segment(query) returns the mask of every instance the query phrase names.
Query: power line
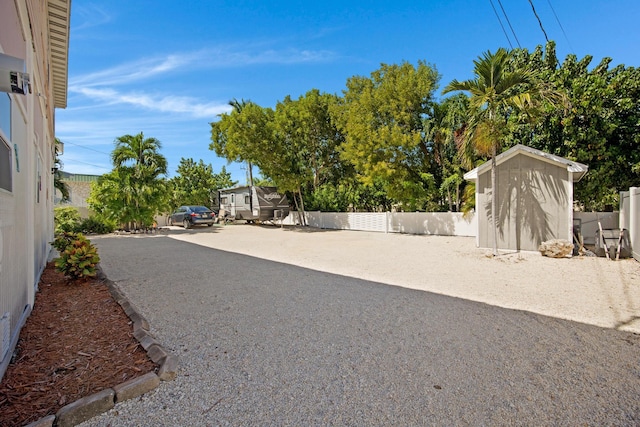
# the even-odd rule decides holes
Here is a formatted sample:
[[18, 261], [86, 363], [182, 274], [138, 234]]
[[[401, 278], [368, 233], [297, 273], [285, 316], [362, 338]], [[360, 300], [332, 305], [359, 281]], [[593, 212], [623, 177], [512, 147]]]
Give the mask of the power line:
[[77, 160], [72, 160], [72, 162], [80, 163], [84, 164], [98, 168], [106, 170], [111, 170], [110, 168], [106, 168], [106, 167], [93, 164]]
[[573, 51], [574, 51], [573, 47], [572, 47], [570, 42], [560, 21], [552, 5], [550, 0], [547, 0], [548, 3], [550, 7], [557, 22], [560, 27], [565, 39], [567, 42], [572, 52]]
[[532, 8], [533, 12], [537, 19], [539, 23], [539, 25], [544, 35], [547, 42], [548, 44], [549, 38], [548, 40], [547, 34], [540, 19], [540, 18], [537, 13], [532, 0], [529, 0], [529, 2]]
[[70, 144], [84, 149], [89, 150], [103, 154], [109, 155], [111, 154], [107, 153], [91, 148], [78, 144], [71, 142], [65, 142], [65, 144]]
[[519, 48], [521, 48], [521, 46], [514, 30], [506, 13], [501, 2], [501, 0], [498, 0], [499, 5], [511, 30], [517, 43]]
[[507, 40], [511, 49], [513, 49], [513, 46], [506, 31], [498, 13], [492, 1], [493, 0], [489, 0], [490, 3], [498, 20], [500, 25]]

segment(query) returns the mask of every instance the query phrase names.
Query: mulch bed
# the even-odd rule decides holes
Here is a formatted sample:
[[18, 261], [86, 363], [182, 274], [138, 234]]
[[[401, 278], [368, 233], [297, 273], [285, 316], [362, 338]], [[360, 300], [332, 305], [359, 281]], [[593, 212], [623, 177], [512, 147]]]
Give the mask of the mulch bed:
[[49, 263], [42, 275], [33, 310], [21, 332], [14, 356], [0, 384], [0, 426], [21, 426], [56, 413], [60, 408], [81, 398], [114, 386], [128, 380], [157, 370], [157, 365], [150, 360], [145, 351], [133, 336], [131, 321], [118, 304], [113, 300], [106, 284], [97, 279], [80, 282], [71, 282], [60, 273], [56, 272], [53, 263]]

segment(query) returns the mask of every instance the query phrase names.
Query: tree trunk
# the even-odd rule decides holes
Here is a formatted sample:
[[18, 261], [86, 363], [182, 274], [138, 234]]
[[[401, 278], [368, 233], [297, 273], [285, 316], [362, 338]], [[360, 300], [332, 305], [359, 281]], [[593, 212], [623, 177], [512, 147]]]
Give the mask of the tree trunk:
[[253, 186], [253, 182], [252, 167], [252, 163], [250, 162], [248, 162], [248, 167], [249, 181], [249, 185], [252, 186]]
[[300, 198], [300, 202], [302, 217], [302, 222], [304, 226], [307, 226], [307, 223], [305, 214], [304, 203], [301, 190], [299, 186], [298, 190], [299, 198]]

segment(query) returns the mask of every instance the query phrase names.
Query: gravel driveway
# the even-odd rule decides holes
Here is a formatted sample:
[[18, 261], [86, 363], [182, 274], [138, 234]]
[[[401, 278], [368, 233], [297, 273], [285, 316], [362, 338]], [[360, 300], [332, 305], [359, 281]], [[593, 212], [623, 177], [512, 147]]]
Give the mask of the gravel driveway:
[[[112, 410], [81, 425], [88, 426], [340, 425], [636, 425], [640, 424], [640, 337], [636, 334], [419, 290], [400, 287], [208, 247], [184, 240], [215, 240], [239, 226], [187, 231], [175, 230], [166, 235], [95, 237], [105, 274], [116, 282], [149, 321], [158, 340], [181, 359], [177, 379], [138, 399], [119, 404]], [[274, 253], [287, 244], [288, 234], [272, 228], [272, 243]], [[350, 247], [335, 247], [335, 251], [343, 258], [359, 259]], [[335, 239], [336, 233], [317, 233], [315, 238]]]

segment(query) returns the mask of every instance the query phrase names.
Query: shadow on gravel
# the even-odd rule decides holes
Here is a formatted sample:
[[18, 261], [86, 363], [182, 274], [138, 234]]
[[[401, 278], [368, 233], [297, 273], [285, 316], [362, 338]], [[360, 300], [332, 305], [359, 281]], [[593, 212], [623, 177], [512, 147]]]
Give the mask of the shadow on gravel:
[[[106, 274], [146, 313], [161, 338], [191, 372], [142, 401], [119, 407], [118, 412], [100, 420], [101, 425], [117, 425], [118, 417], [131, 425], [149, 422], [145, 406], [164, 407], [162, 417], [184, 424], [207, 425], [213, 416], [218, 424], [241, 425], [270, 424], [291, 425], [638, 425], [640, 382], [637, 366], [639, 339], [638, 335], [457, 298], [329, 273], [169, 239], [149, 240], [104, 238], [97, 242]], [[165, 402], [183, 393], [187, 397], [168, 406]], [[170, 262], [178, 252], [184, 262]]]

